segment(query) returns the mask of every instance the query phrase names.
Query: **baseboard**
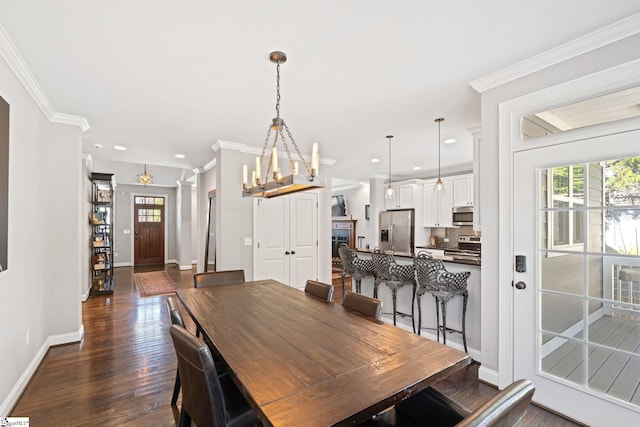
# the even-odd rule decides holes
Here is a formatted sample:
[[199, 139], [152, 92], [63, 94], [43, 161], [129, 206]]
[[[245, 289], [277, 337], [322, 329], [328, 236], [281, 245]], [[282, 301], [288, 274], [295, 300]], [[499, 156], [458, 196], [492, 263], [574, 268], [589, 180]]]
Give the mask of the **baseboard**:
[[483, 366], [481, 366], [478, 371], [478, 378], [482, 381], [489, 384], [493, 385], [497, 387], [499, 380], [499, 376], [497, 371], [489, 369]]
[[85, 292], [81, 294], [81, 298], [82, 302], [86, 302], [89, 297], [91, 292], [91, 288], [89, 286], [85, 291]]
[[114, 267], [130, 267], [134, 265], [130, 262], [117, 262], [119, 263], [114, 263]]
[[0, 419], [8, 416], [32, 378], [40, 365], [48, 350], [51, 346], [80, 341], [84, 334], [84, 326], [81, 324], [77, 332], [50, 336], [46, 339], [33, 358], [12, 388], [0, 406]]
[[192, 265], [190, 264], [186, 265], [178, 265], [178, 269], [181, 270], [190, 270], [192, 269]]

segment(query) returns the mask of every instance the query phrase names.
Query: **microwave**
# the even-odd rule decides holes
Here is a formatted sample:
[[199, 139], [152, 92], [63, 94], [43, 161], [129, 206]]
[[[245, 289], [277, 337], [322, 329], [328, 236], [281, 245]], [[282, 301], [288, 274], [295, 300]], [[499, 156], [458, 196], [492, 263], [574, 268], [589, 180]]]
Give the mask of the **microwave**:
[[460, 226], [469, 225], [473, 225], [473, 206], [464, 206], [460, 207], [452, 207], [452, 224]]

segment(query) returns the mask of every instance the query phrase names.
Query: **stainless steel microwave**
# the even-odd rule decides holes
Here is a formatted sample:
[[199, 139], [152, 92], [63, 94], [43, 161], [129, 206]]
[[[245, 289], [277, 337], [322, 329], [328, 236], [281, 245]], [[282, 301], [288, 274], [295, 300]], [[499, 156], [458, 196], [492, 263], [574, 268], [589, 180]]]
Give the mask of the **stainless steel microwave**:
[[473, 225], [473, 206], [464, 206], [460, 207], [452, 207], [452, 224], [460, 226], [467, 225]]

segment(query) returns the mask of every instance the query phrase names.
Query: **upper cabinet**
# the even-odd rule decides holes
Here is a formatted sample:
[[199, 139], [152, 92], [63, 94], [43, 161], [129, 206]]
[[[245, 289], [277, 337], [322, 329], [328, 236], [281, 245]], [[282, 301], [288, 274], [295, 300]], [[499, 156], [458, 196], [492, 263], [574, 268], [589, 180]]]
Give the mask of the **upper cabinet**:
[[443, 181], [443, 189], [437, 190], [436, 185], [437, 179], [425, 181], [424, 186], [424, 227], [453, 227], [452, 222], [452, 210], [454, 197], [453, 182], [449, 179], [444, 178]]
[[415, 208], [422, 199], [421, 188], [423, 183], [416, 180], [413, 181], [400, 183], [392, 183], [392, 187], [394, 191], [394, 197], [389, 199], [385, 199], [385, 209], [389, 210], [392, 209], [408, 209]]
[[467, 175], [462, 175], [453, 177], [452, 181], [453, 191], [453, 207], [474, 206], [473, 175], [469, 174]]

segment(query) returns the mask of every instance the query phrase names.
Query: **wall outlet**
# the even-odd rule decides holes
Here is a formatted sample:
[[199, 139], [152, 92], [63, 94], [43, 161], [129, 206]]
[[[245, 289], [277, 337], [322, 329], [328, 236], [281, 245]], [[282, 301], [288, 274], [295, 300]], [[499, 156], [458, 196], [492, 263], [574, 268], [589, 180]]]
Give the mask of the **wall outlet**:
[[250, 237], [245, 237], [244, 240], [244, 245], [247, 246], [251, 246], [252, 244], [252, 238]]
[[27, 345], [30, 344], [30, 328], [27, 328], [26, 331], [25, 336], [25, 340]]

